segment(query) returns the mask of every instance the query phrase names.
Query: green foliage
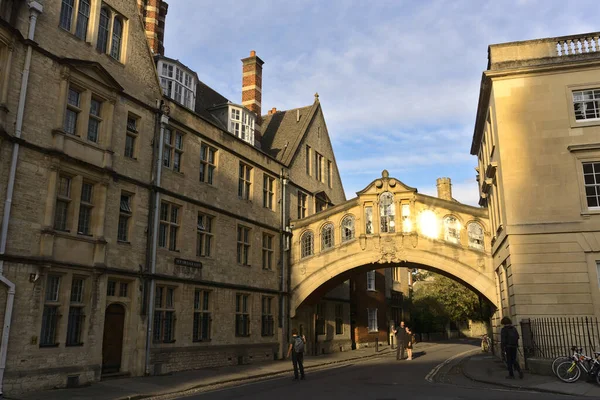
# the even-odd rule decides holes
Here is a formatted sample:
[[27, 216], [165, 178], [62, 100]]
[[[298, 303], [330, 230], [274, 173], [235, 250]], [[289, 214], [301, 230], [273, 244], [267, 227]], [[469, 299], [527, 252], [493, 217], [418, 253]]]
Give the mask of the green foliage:
[[442, 332], [448, 323], [470, 320], [484, 320], [489, 319], [491, 312], [491, 306], [484, 300], [480, 301], [479, 296], [462, 284], [439, 274], [423, 271], [424, 273], [413, 274], [415, 281], [412, 297], [411, 318], [416, 329], [421, 332]]

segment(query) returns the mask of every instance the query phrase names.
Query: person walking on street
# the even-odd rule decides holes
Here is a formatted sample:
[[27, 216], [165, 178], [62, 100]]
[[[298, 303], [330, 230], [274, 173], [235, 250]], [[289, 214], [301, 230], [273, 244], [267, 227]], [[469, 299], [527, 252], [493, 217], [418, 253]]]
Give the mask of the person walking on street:
[[395, 329], [393, 331], [396, 336], [397, 342], [397, 349], [396, 360], [400, 360], [404, 359], [404, 351], [406, 344], [406, 338], [407, 336], [405, 328], [404, 321], [400, 321], [400, 326]]
[[412, 354], [413, 336], [412, 332], [409, 327], [406, 327], [406, 342], [407, 360], [412, 360]]
[[523, 379], [523, 373], [517, 360], [517, 353], [519, 337], [518, 331], [512, 324], [511, 318], [503, 317], [500, 324], [504, 325], [501, 331], [501, 351], [506, 354], [506, 361], [509, 375], [505, 378], [510, 379], [514, 379], [513, 367], [518, 373], [520, 379]]
[[300, 371], [300, 379], [304, 380], [305, 376], [303, 362], [304, 346], [305, 348], [306, 339], [304, 335], [300, 337], [296, 328], [292, 328], [292, 337], [289, 344], [287, 356], [289, 358], [291, 353], [294, 372], [294, 380], [298, 380]]

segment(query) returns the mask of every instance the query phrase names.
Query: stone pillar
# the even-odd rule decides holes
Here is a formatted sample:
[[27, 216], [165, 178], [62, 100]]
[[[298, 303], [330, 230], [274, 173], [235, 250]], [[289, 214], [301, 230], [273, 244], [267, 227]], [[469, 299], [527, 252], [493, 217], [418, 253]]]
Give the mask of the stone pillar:
[[256, 125], [258, 125], [255, 129], [255, 141], [260, 142], [262, 135], [262, 131], [259, 127], [262, 125], [261, 114], [262, 88], [262, 66], [265, 62], [259, 58], [254, 50], [252, 50], [249, 57], [242, 59], [243, 66], [242, 89], [242, 105], [248, 108], [248, 109], [256, 114]]
[[453, 198], [452, 199], [451, 179], [446, 177], [442, 177], [437, 179], [437, 188], [438, 198], [451, 201]]

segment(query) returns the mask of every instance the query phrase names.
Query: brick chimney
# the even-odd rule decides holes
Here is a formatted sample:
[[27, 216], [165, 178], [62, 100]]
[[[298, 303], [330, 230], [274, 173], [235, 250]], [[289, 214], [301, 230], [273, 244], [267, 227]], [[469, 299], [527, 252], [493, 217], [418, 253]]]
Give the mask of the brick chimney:
[[168, 11], [168, 4], [163, 0], [137, 0], [139, 9], [142, 16], [148, 42], [154, 54], [164, 55], [164, 33], [166, 16]]
[[446, 177], [441, 177], [443, 178], [438, 178], [436, 182], [437, 184], [437, 188], [438, 198], [451, 201], [453, 200], [452, 195], [451, 183], [451, 179]]
[[262, 130], [259, 128], [262, 124], [261, 113], [262, 89], [262, 66], [264, 63], [256, 54], [255, 50], [252, 50], [249, 57], [242, 59], [243, 66], [242, 89], [242, 105], [246, 107], [257, 115], [256, 122], [258, 126], [255, 130], [255, 140], [260, 142]]

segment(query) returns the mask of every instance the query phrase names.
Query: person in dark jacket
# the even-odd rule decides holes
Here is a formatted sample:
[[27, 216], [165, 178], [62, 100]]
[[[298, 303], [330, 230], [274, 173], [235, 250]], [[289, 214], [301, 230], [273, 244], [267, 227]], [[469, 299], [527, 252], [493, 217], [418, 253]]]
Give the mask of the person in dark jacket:
[[405, 326], [404, 321], [401, 321], [399, 326], [393, 331], [396, 336], [397, 340], [397, 349], [396, 360], [404, 360], [404, 352], [406, 348], [407, 343], [407, 335]]
[[500, 324], [504, 325], [501, 331], [501, 351], [506, 354], [506, 361], [509, 374], [506, 378], [509, 379], [514, 379], [513, 367], [518, 373], [520, 379], [523, 379], [523, 373], [517, 360], [517, 353], [519, 337], [518, 331], [512, 324], [511, 318], [503, 317]]

